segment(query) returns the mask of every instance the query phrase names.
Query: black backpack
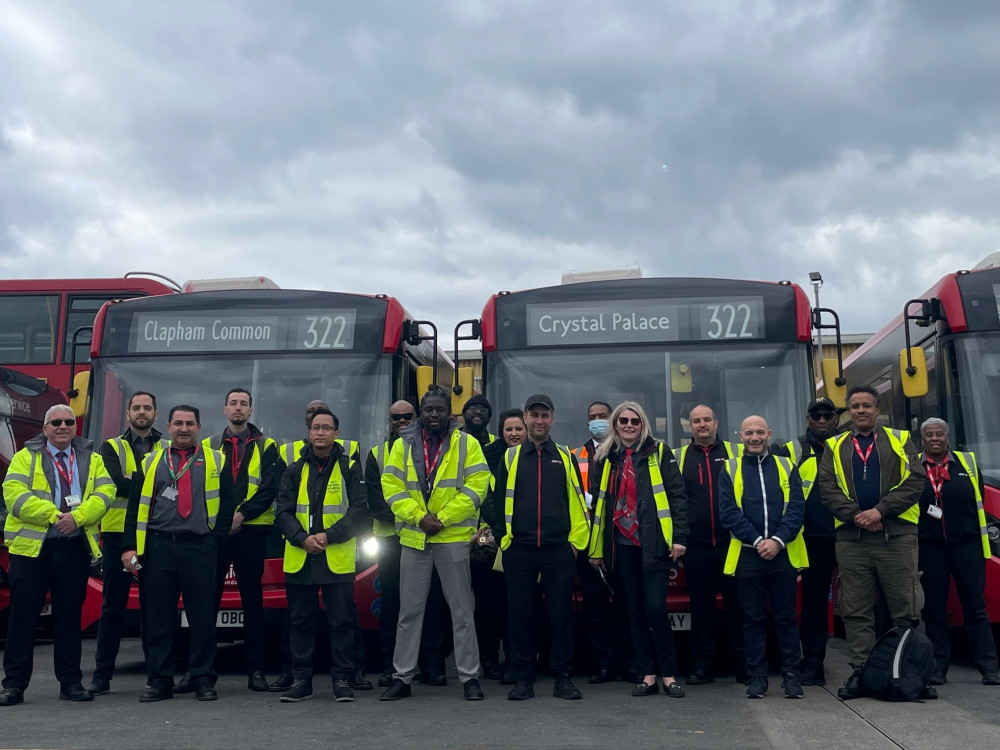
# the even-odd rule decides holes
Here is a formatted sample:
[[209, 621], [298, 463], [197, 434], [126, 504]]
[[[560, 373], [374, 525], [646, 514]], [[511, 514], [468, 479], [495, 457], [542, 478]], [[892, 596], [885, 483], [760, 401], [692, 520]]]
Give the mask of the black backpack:
[[863, 695], [895, 702], [920, 700], [930, 683], [930, 678], [937, 668], [933, 647], [926, 635], [912, 626], [899, 625], [892, 628], [880, 637], [869, 654], [862, 669], [861, 680], [861, 690]]

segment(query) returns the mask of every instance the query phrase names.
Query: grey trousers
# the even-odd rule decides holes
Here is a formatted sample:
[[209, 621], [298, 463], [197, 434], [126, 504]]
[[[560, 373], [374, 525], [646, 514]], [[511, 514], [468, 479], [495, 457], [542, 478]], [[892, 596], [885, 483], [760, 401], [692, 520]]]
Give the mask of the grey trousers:
[[400, 560], [400, 607], [393, 663], [395, 677], [409, 685], [417, 671], [424, 615], [433, 569], [437, 569], [445, 599], [451, 612], [456, 666], [462, 683], [477, 677], [480, 669], [480, 659], [474, 621], [474, 605], [469, 558], [470, 548], [468, 542], [430, 543], [422, 551], [403, 545]]

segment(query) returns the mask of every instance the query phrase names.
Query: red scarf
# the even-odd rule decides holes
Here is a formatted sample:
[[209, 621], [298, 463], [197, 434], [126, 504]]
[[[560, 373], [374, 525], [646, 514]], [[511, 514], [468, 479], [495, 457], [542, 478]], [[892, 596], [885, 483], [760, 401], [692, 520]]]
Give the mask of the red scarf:
[[637, 494], [635, 472], [632, 457], [633, 452], [631, 448], [626, 448], [625, 457], [618, 485], [618, 490], [613, 517], [614, 525], [622, 535], [636, 546], [641, 546], [638, 535]]

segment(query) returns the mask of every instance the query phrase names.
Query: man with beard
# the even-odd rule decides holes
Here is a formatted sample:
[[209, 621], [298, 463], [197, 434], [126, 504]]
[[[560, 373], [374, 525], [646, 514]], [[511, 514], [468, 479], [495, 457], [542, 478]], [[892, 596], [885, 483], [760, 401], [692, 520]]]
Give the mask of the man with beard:
[[126, 418], [130, 426], [122, 435], [105, 441], [101, 449], [101, 455], [109, 475], [116, 485], [116, 496], [101, 522], [103, 600], [98, 630], [94, 671], [91, 683], [86, 687], [94, 696], [109, 693], [121, 640], [123, 621], [133, 576], [119, 565], [123, 550], [122, 546], [125, 518], [133, 475], [144, 457], [156, 447], [165, 448], [168, 443], [153, 426], [157, 415], [155, 395], [139, 390], [127, 402]]
[[496, 440], [496, 436], [488, 431], [489, 422], [492, 416], [492, 408], [486, 397], [480, 394], [475, 394], [465, 404], [462, 411], [462, 415], [464, 423], [463, 430], [472, 436], [480, 443], [481, 447], [485, 447]]
[[204, 440], [205, 447], [220, 451], [227, 457], [224, 470], [232, 474], [236, 507], [228, 539], [220, 546], [216, 574], [218, 586], [216, 610], [220, 607], [226, 577], [231, 565], [238, 585], [243, 613], [244, 650], [249, 690], [267, 692], [270, 688], [264, 676], [266, 640], [262, 582], [268, 535], [274, 528], [274, 501], [282, 467], [276, 442], [249, 421], [253, 411], [251, 393], [243, 388], [233, 388], [226, 395], [223, 412], [229, 423], [223, 431]]

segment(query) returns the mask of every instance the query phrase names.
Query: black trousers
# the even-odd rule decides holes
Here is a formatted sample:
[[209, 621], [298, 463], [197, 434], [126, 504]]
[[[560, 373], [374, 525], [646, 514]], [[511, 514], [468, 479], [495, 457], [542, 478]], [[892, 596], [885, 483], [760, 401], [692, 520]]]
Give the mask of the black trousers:
[[484, 668], [491, 665], [496, 666], [500, 664], [499, 650], [502, 642], [510, 643], [507, 626], [507, 592], [504, 574], [493, 570], [487, 563], [473, 561], [470, 565], [473, 591], [475, 596], [475, 625], [481, 662]]
[[638, 671], [643, 675], [658, 674], [664, 677], [677, 675], [677, 661], [673, 635], [666, 600], [670, 577], [670, 567], [643, 570], [642, 548], [620, 544], [616, 546], [614, 564], [618, 570], [628, 608], [631, 639]]
[[745, 657], [747, 676], [767, 677], [768, 663], [766, 654], [768, 607], [774, 622], [781, 658], [781, 672], [800, 672], [800, 653], [799, 636], [795, 618], [795, 605], [797, 572], [789, 562], [787, 551], [783, 550], [772, 560], [764, 560], [754, 549], [743, 547], [735, 574], [743, 610]]
[[571, 675], [573, 659], [573, 633], [572, 588], [576, 565], [571, 545], [567, 543], [537, 547], [527, 544], [513, 544], [503, 552], [503, 563], [507, 584], [510, 639], [511, 643], [513, 676], [517, 679], [534, 680], [538, 647], [538, 624], [536, 616], [537, 588], [536, 583], [541, 575], [541, 589], [544, 596], [551, 634], [550, 669], [554, 675]]
[[691, 605], [691, 653], [694, 667], [711, 670], [714, 663], [716, 639], [716, 597], [720, 591], [723, 597], [725, 623], [730, 652], [730, 658], [734, 666], [741, 667], [743, 660], [743, 617], [735, 579], [723, 573], [728, 546], [727, 542], [718, 546], [695, 544], [689, 545], [683, 559], [687, 589]]
[[297, 679], [311, 680], [314, 672], [313, 661], [316, 639], [316, 616], [320, 608], [318, 596], [322, 593], [329, 633], [332, 679], [353, 679], [355, 664], [353, 649], [356, 610], [352, 602], [353, 582], [347, 581], [342, 583], [312, 584], [286, 584], [286, 591], [290, 620], [290, 646], [292, 658], [292, 675]]
[[243, 628], [246, 674], [265, 669], [266, 631], [262, 584], [268, 533], [272, 527], [244, 524], [239, 533], [229, 537], [219, 548], [217, 571], [217, 582], [216, 613], [219, 609], [224, 591], [225, 579], [232, 564], [240, 595], [244, 619]]
[[131, 586], [134, 579], [132, 574], [124, 570], [121, 562], [123, 533], [117, 532], [107, 532], [101, 534], [103, 595], [97, 638], [94, 677], [110, 681], [113, 677], [123, 629], [123, 624]]
[[942, 674], [946, 674], [950, 665], [951, 651], [951, 635], [947, 617], [947, 603], [950, 581], [954, 579], [956, 591], [963, 611], [964, 626], [972, 651], [974, 663], [981, 672], [998, 669], [998, 658], [984, 599], [985, 573], [985, 561], [980, 540], [970, 542], [940, 544], [920, 543], [918, 557], [925, 600], [922, 616], [926, 626], [926, 632], [934, 647], [936, 661]]
[[804, 537], [810, 566], [801, 572], [802, 592], [800, 631], [803, 667], [820, 668], [825, 660], [827, 643], [829, 635], [828, 606], [833, 574], [836, 567], [835, 537]]
[[184, 537], [169, 537], [150, 530], [147, 535], [142, 574], [144, 595], [147, 653], [147, 676], [150, 684], [167, 690], [172, 686], [174, 670], [172, 657], [179, 595], [183, 595], [184, 609], [189, 625], [188, 669], [192, 685], [214, 684], [216, 679], [214, 664], [217, 646], [215, 622], [217, 593], [216, 579], [211, 573], [217, 566], [217, 540], [211, 535]]
[[81, 615], [89, 575], [90, 553], [83, 534], [77, 537], [45, 539], [38, 558], [10, 554], [8, 571], [11, 599], [7, 639], [4, 651], [4, 688], [27, 689], [32, 674], [35, 630], [46, 595], [50, 593], [54, 626], [54, 672], [61, 685], [66, 686], [81, 683]]

